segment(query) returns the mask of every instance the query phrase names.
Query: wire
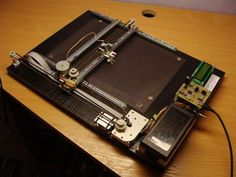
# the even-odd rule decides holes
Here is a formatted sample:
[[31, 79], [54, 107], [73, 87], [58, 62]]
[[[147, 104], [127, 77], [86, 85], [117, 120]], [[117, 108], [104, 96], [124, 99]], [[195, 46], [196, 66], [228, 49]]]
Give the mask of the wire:
[[87, 34], [78, 40], [68, 51], [66, 55], [66, 59], [70, 58], [69, 57], [70, 52], [81, 42], [87, 37], [91, 35], [94, 35], [92, 36], [96, 37], [96, 33], [95, 32], [91, 32]]
[[[67, 61], [70, 56], [71, 55], [69, 55], [74, 48], [81, 42], [86, 38], [91, 35], [93, 35], [95, 37], [98, 35], [94, 32], [89, 32], [91, 33], [88, 33], [81, 38], [67, 51], [66, 57]], [[128, 22], [120, 26], [121, 27], [116, 30], [118, 32], [116, 32], [110, 36], [105, 40], [107, 40], [111, 41], [115, 37], [121, 32], [123, 32], [119, 30], [126, 26], [127, 23], [128, 25]], [[79, 63], [84, 61], [82, 59], [80, 62], [75, 65], [77, 66], [79, 64], [81, 64]], [[104, 40], [99, 40], [99, 39], [96, 41], [104, 42]], [[90, 54], [96, 50], [96, 49], [91, 52], [90, 53]], [[88, 61], [90, 60], [86, 60], [86, 64]], [[93, 55], [89, 58], [90, 59]], [[109, 39], [110, 38], [112, 39]]]
[[229, 134], [225, 125], [222, 118], [221, 117], [215, 110], [208, 105], [205, 105], [204, 108], [205, 109], [208, 111], [209, 111], [215, 114], [216, 116], [219, 120], [224, 130], [228, 144], [229, 148], [230, 156], [230, 177], [233, 177], [233, 169], [234, 165], [233, 162], [234, 164], [233, 159], [233, 150]]

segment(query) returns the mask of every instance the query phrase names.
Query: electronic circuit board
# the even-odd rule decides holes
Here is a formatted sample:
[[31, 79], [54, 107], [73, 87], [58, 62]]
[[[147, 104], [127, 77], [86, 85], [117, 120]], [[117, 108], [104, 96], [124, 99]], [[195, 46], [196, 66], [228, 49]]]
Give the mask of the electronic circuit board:
[[192, 57], [180, 51], [173, 45], [140, 31], [132, 19], [125, 23], [108, 17], [97, 12], [87, 11], [26, 54], [21, 56], [15, 52], [10, 53], [13, 62], [8, 68], [9, 74], [13, 76], [59, 108], [63, 110], [77, 120], [109, 137], [129, 151], [144, 159], [163, 166], [167, 165], [169, 161], [194, 124], [204, 104], [209, 102], [225, 74], [212, 65]]

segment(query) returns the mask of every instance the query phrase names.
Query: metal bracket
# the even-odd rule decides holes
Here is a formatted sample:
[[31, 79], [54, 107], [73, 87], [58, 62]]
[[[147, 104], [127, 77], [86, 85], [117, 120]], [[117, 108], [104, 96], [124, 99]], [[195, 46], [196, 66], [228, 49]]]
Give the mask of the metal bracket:
[[102, 53], [107, 59], [107, 62], [111, 64], [114, 64], [115, 60], [114, 57], [115, 59], [116, 54], [113, 50], [113, 45], [109, 43], [102, 43], [99, 48], [99, 49]]
[[130, 142], [136, 138], [140, 132], [146, 125], [148, 123], [149, 119], [148, 119], [137, 112], [131, 109], [125, 117], [129, 119], [129, 120], [132, 124], [132, 126], [127, 126], [125, 130], [124, 131], [120, 131], [116, 129], [113, 129], [112, 132], [112, 136], [118, 140], [122, 143], [126, 145], [129, 145], [129, 141]]
[[11, 57], [13, 64], [12, 62], [13, 66], [17, 67], [20, 63], [22, 58], [22, 57], [14, 51], [12, 51], [9, 53], [10, 59]]
[[114, 117], [111, 116], [106, 113], [102, 112], [94, 119], [96, 120], [94, 120], [96, 125], [104, 130], [110, 130], [114, 125], [114, 121], [115, 121]]

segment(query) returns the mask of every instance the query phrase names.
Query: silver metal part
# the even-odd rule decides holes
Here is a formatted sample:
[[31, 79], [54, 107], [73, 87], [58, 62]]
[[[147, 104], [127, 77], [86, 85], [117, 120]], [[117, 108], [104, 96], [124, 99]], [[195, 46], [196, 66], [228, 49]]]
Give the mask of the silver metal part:
[[153, 99], [153, 96], [148, 96], [148, 101], [153, 101], [154, 97]]
[[177, 61], [181, 61], [182, 60], [181, 57], [177, 57]]
[[130, 19], [126, 25], [125, 27], [130, 28], [128, 29], [135, 28], [135, 19]]
[[96, 35], [96, 36], [91, 39], [76, 51], [68, 57], [67, 61], [70, 63], [74, 60], [79, 56], [86, 50], [91, 46], [99, 39], [113, 28], [121, 21], [116, 20], [115, 19], [112, 23], [107, 26], [101, 31], [97, 34]]
[[112, 22], [115, 20], [113, 19], [98, 12], [94, 11], [92, 11], [93, 14], [107, 21]]
[[[76, 84], [78, 84], [82, 82], [85, 76], [89, 73], [99, 64], [106, 58], [105, 55], [102, 55], [98, 57], [94, 60], [86, 67], [81, 71], [80, 72], [80, 73], [76, 81]], [[129, 37], [135, 32], [137, 31], [137, 28], [133, 28], [133, 29], [128, 30], [125, 34], [118, 39], [112, 46], [112, 51], [113, 51], [120, 45]]]
[[[153, 42], [161, 45], [171, 50], [176, 51], [177, 49], [176, 47], [160, 39], [156, 38], [141, 31], [137, 31], [137, 34], [142, 37], [146, 38]], [[108, 17], [97, 12], [93, 11], [94, 14], [103, 19], [109, 21], [115, 21], [112, 18]], [[120, 25], [122, 25], [121, 23]]]
[[9, 55], [12, 60], [13, 63], [12, 63], [15, 67], [19, 65], [20, 63], [21, 56], [14, 51], [10, 51], [12, 52], [9, 52]]
[[117, 119], [115, 123], [115, 129], [119, 132], [124, 132], [127, 126], [127, 124], [125, 120], [123, 119]]
[[154, 37], [141, 31], [138, 31], [137, 34], [148, 39], [153, 42], [161, 45], [171, 50], [176, 51], [177, 50], [176, 47], [160, 39]]
[[119, 46], [127, 39], [134, 33], [139, 29], [136, 27], [134, 28], [129, 29], [123, 36], [121, 36], [113, 45], [113, 50], [114, 50]]
[[76, 87], [73, 91], [74, 93], [83, 98], [99, 107], [100, 107], [108, 112], [118, 118], [122, 118], [123, 116], [123, 115], [107, 105], [102, 102], [94, 97], [83, 91], [77, 88]]
[[74, 78], [78, 77], [79, 73], [78, 69], [74, 68], [71, 68], [69, 71], [69, 76], [73, 78]]
[[125, 117], [129, 119], [129, 120], [132, 124], [132, 126], [131, 127], [127, 126], [125, 130], [125, 131], [122, 132], [117, 130], [118, 129], [113, 129], [112, 132], [112, 136], [121, 142], [126, 145], [129, 145], [129, 141], [130, 142], [136, 138], [140, 132], [146, 125], [148, 123], [149, 119], [148, 119], [142, 115], [135, 111], [131, 109]]
[[85, 68], [81, 71], [76, 81], [76, 84], [78, 84], [83, 81], [84, 77], [91, 71], [99, 64], [104, 60], [105, 56], [103, 56], [103, 55], [99, 57], [94, 60]]
[[70, 67], [70, 63], [68, 61], [64, 60], [57, 62], [55, 68], [56, 66], [56, 70], [62, 73], [66, 73], [64, 72], [68, 71], [69, 67]]
[[99, 49], [102, 53], [107, 59], [107, 62], [111, 64], [114, 64], [115, 60], [114, 57], [115, 59], [116, 54], [113, 50], [113, 45], [109, 43], [102, 43], [99, 48]]
[[114, 123], [115, 119], [111, 116], [106, 113], [102, 112], [94, 119], [96, 120], [94, 120], [96, 125], [104, 130], [110, 130], [114, 125]]
[[124, 109], [128, 106], [125, 103], [114, 97], [108, 93], [102, 90], [88, 82], [84, 80], [82, 83], [82, 85], [96, 93], [108, 100], [117, 106], [123, 109]]

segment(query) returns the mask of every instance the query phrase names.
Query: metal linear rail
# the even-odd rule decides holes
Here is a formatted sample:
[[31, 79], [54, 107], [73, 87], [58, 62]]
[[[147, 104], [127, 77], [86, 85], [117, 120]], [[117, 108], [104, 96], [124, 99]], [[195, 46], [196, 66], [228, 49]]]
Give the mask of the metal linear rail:
[[115, 110], [109, 106], [105, 104], [99, 100], [85, 92], [77, 88], [73, 90], [74, 93], [88, 101], [105, 110], [114, 116], [118, 118], [122, 118], [123, 116], [123, 115]]
[[142, 37], [146, 38], [155, 43], [163, 46], [171, 50], [176, 51], [177, 49], [176, 47], [162, 40], [152, 36], [141, 31], [139, 31], [136, 33]]
[[100, 56], [94, 60], [85, 68], [81, 71], [80, 72], [78, 77], [77, 78], [76, 83], [77, 85], [82, 82], [85, 76], [89, 73], [99, 64], [106, 58], [104, 57], [106, 56], [102, 55]]
[[[85, 76], [89, 73], [99, 64], [106, 58], [104, 55], [102, 55], [98, 57], [86, 67], [81, 71], [80, 72], [80, 73], [76, 81], [76, 83], [77, 85], [82, 82]], [[137, 28], [132, 28], [128, 31], [115, 42], [112, 48], [112, 51], [116, 49], [119, 46], [135, 32], [137, 31]]]
[[113, 47], [113, 51], [114, 50], [118, 47], [127, 39], [134, 33], [139, 29], [136, 27], [134, 28], [132, 28], [129, 30], [122, 36], [114, 43], [112, 49]]
[[[154, 37], [143, 32], [139, 30], [137, 32], [138, 35], [147, 39], [155, 43], [165, 47], [173, 51], [175, 51], [178, 49], [175, 46], [168, 43], [160, 39]], [[115, 21], [111, 18], [106, 16], [95, 11], [92, 12], [92, 13], [99, 17], [100, 18], [101, 18], [110, 22]], [[118, 24], [121, 26], [124, 24], [120, 23]]]
[[92, 45], [99, 39], [112, 29], [121, 21], [116, 20], [115, 19], [112, 23], [107, 26], [101, 31], [97, 34], [96, 35], [96, 36], [91, 39], [76, 51], [67, 58], [69, 59], [65, 59], [70, 63], [72, 62], [78, 57], [86, 50]]
[[95, 92], [101, 96], [108, 100], [119, 107], [123, 109], [124, 109], [128, 106], [126, 104], [117, 98], [116, 98], [108, 93], [102, 90], [90, 83], [84, 80], [81, 84], [87, 88]]

